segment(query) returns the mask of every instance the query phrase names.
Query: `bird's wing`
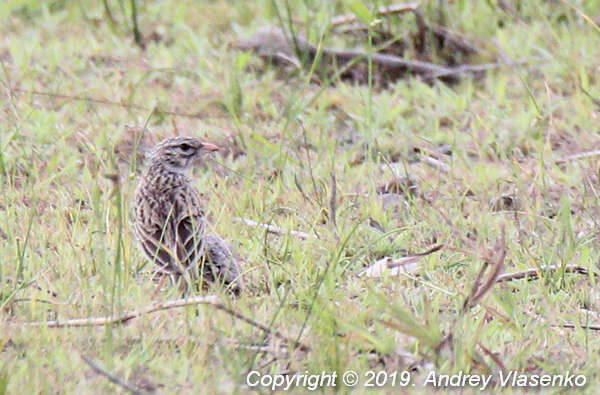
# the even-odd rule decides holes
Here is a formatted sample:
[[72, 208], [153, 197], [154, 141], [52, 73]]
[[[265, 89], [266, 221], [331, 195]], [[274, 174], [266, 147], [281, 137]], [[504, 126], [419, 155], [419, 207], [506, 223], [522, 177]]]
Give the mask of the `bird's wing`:
[[173, 244], [174, 239], [173, 222], [174, 204], [168, 199], [158, 199], [147, 192], [143, 198], [138, 199], [135, 210], [136, 219], [134, 225], [134, 231], [139, 242], [143, 250], [152, 262], [156, 264], [163, 270], [177, 273], [181, 273], [177, 260], [177, 256]]
[[138, 239], [143, 250], [150, 259], [153, 262], [157, 264], [163, 269], [168, 270], [173, 268], [173, 253], [167, 244], [168, 237], [165, 237], [168, 230], [160, 226], [158, 222], [140, 223], [135, 222], [134, 228]]
[[174, 203], [174, 210], [177, 214], [174, 218], [175, 243], [174, 248], [179, 262], [186, 268], [192, 268], [196, 261], [202, 250], [202, 239], [205, 228], [205, 216], [200, 203], [200, 195], [197, 189], [192, 186], [187, 186], [176, 191], [173, 199]]

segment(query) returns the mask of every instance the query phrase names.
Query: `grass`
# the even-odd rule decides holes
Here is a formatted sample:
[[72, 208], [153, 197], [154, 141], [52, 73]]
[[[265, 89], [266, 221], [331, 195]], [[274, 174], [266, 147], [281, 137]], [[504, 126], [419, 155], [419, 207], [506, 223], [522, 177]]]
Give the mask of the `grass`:
[[[566, 329], [551, 324], [598, 324], [600, 307], [597, 278], [558, 271], [545, 273], [539, 281], [518, 280], [494, 286], [483, 301], [464, 312], [463, 304], [485, 259], [506, 230], [504, 271], [508, 272], [546, 265], [576, 264], [596, 272], [598, 259], [598, 155], [557, 162], [562, 157], [599, 148], [600, 110], [594, 99], [600, 98], [598, 28], [589, 22], [600, 13], [597, 1], [519, 2], [519, 19], [490, 2], [453, 1], [443, 8], [450, 27], [477, 39], [488, 51], [526, 61], [526, 65], [489, 71], [483, 79], [464, 77], [458, 84], [425, 83], [413, 78], [400, 79], [386, 88], [340, 82], [323, 86], [311, 81], [312, 64], [303, 71], [284, 71], [252, 54], [229, 49], [234, 39], [250, 35], [263, 24], [296, 21], [296, 31], [304, 24], [312, 41], [340, 47], [343, 43], [328, 33], [327, 24], [334, 14], [373, 9], [371, 2], [229, 2], [225, 1], [47, 2], [32, 0], [0, 4], [0, 82], [0, 181], [0, 393], [89, 393], [123, 391], [83, 362], [82, 355], [140, 390], [164, 392], [246, 392], [245, 374], [252, 369], [265, 373], [338, 371], [401, 371], [418, 364], [412, 380], [419, 384], [429, 371], [495, 374], [503, 368], [531, 374], [576, 372], [588, 378], [583, 392], [594, 392], [600, 366], [598, 333], [584, 328]], [[23, 322], [111, 315], [181, 296], [168, 286], [157, 291], [131, 233], [129, 213], [139, 165], [123, 153], [137, 130], [155, 138], [175, 134], [198, 135], [223, 147], [223, 153], [193, 175], [204, 193], [210, 228], [232, 243], [247, 273], [248, 291], [236, 300], [216, 289], [227, 306], [309, 346], [312, 350], [283, 356], [257, 352], [248, 346], [267, 341], [262, 331], [208, 305], [167, 310], [139, 317], [124, 325], [62, 329], [26, 327]], [[420, 261], [418, 271], [408, 276], [367, 279], [356, 274], [383, 256], [397, 257], [425, 250], [440, 242], [445, 249]], [[415, 196], [399, 195], [397, 204], [384, 208], [377, 187], [408, 174], [419, 188]], [[274, 236], [235, 221], [238, 216], [306, 232], [316, 237]], [[426, 164], [422, 153], [449, 149], [448, 174]], [[148, 39], [144, 51], [133, 41], [131, 5], [136, 3], [139, 33]], [[410, 16], [397, 16], [399, 32], [408, 35], [415, 26]], [[427, 17], [437, 16], [439, 1], [423, 1]], [[336, 179], [335, 224], [332, 218], [332, 173]], [[368, 224], [377, 221], [385, 234]], [[111, 6], [111, 23], [104, 4]]]

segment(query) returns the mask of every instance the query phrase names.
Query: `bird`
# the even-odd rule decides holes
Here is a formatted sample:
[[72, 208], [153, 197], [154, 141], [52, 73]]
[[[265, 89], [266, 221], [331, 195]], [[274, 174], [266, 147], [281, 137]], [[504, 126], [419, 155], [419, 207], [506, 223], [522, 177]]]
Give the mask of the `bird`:
[[142, 251], [149, 260], [156, 265], [156, 272], [169, 275], [175, 284], [182, 276], [189, 292], [192, 280], [201, 278], [211, 282], [219, 282], [238, 295], [243, 287], [240, 266], [233, 256], [225, 241], [215, 234], [205, 234], [206, 216], [202, 204], [201, 194], [188, 175], [193, 165], [202, 161], [205, 155], [218, 150], [217, 146], [194, 137], [178, 136], [162, 140], [150, 152], [145, 170], [135, 191], [134, 201], [133, 230]]

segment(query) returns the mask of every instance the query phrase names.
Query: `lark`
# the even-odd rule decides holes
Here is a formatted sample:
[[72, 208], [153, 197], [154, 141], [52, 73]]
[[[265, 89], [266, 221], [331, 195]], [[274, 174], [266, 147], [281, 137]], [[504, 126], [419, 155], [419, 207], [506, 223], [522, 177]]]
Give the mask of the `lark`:
[[201, 161], [206, 154], [218, 150], [217, 146], [200, 140], [196, 138], [180, 136], [166, 139], [156, 145], [150, 154], [145, 172], [140, 181], [135, 194], [134, 231], [142, 250], [149, 260], [155, 264], [157, 272], [169, 275], [175, 283], [183, 276], [189, 288], [191, 281], [200, 278], [214, 282], [221, 282], [238, 294], [242, 287], [241, 270], [226, 244], [219, 236], [212, 234], [205, 234], [206, 220], [200, 192], [188, 175], [192, 166]]

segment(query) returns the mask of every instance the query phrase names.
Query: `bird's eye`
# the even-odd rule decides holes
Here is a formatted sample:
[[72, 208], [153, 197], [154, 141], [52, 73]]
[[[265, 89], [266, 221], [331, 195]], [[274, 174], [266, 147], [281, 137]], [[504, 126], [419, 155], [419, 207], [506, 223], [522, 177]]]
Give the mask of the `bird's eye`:
[[194, 148], [190, 145], [186, 143], [182, 143], [184, 144], [179, 145], [179, 148], [184, 151], [189, 151], [193, 149]]

